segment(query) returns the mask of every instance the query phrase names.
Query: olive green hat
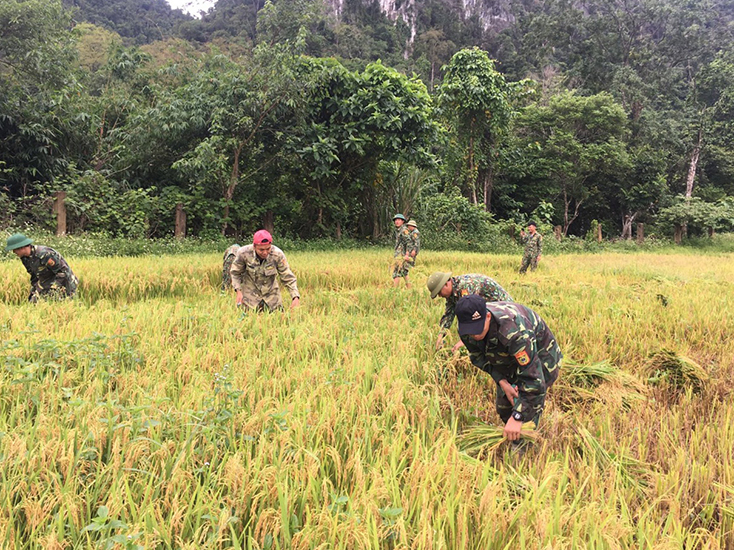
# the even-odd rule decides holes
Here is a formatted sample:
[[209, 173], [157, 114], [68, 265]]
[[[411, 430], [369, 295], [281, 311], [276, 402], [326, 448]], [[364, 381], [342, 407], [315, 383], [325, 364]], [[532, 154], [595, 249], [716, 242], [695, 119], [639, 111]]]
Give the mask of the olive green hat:
[[417, 228], [417, 224], [415, 220], [411, 219], [405, 224], [408, 226], [412, 226], [416, 228]]
[[7, 240], [5, 249], [7, 253], [8, 252], [24, 247], [32, 243], [33, 241], [25, 235], [21, 233], [17, 233], [10, 236]]
[[398, 213], [394, 215], [392, 219], [393, 219], [393, 221], [397, 219], [401, 219], [401, 220], [405, 221], [406, 219], [403, 214]]
[[429, 276], [427, 282], [427, 286], [431, 294], [431, 298], [435, 299], [438, 294], [443, 287], [450, 278], [451, 276], [451, 272], [435, 272]]

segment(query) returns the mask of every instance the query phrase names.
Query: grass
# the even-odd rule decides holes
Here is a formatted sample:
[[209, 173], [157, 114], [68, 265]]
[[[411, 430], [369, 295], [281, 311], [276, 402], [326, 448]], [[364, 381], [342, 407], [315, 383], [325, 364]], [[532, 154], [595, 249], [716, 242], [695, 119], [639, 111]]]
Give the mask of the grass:
[[[234, 297], [220, 294], [221, 253], [129, 258], [68, 258], [81, 281], [78, 301], [53, 304], [26, 305], [28, 278], [18, 260], [0, 263], [0, 453], [0, 538], [7, 548], [464, 548], [725, 548], [734, 546], [734, 409], [729, 388], [734, 370], [734, 282], [733, 258], [664, 253], [545, 256], [537, 273], [518, 275], [519, 256], [426, 252], [419, 256], [412, 289], [392, 289], [388, 270], [393, 255], [385, 248], [345, 252], [289, 252], [303, 297], [301, 309], [283, 314], [246, 315], [234, 309]], [[480, 272], [496, 278], [515, 298], [539, 312], [554, 331], [568, 361], [552, 391], [534, 444], [519, 462], [506, 452], [494, 406], [494, 383], [463, 356], [433, 351], [443, 302], [431, 300], [424, 286], [430, 272], [449, 269], [456, 273]], [[651, 382], [650, 360], [661, 355], [689, 358], [707, 374], [700, 385], [667, 385]]]

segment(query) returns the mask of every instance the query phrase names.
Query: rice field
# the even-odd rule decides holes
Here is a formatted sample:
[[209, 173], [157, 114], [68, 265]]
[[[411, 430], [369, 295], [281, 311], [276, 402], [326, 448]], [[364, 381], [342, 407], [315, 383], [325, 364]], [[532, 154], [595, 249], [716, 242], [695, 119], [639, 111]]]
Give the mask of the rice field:
[[[222, 295], [220, 254], [138, 258], [67, 258], [80, 279], [79, 298], [72, 302], [26, 305], [28, 277], [18, 260], [0, 262], [0, 461], [0, 538], [5, 548], [286, 549], [701, 549], [734, 547], [734, 330], [734, 257], [681, 254], [619, 254], [546, 256], [535, 274], [517, 275], [520, 256], [422, 252], [412, 273], [413, 288], [391, 288], [389, 250], [293, 253], [286, 251], [302, 292], [302, 308], [281, 314], [245, 314], [235, 308], [233, 295]], [[444, 301], [430, 299], [424, 280], [433, 270], [488, 274], [546, 319], [567, 357], [558, 383], [551, 389], [542, 421], [525, 456], [512, 455], [497, 429], [492, 379], [449, 351], [456, 338], [455, 328], [443, 351], [433, 350]]]

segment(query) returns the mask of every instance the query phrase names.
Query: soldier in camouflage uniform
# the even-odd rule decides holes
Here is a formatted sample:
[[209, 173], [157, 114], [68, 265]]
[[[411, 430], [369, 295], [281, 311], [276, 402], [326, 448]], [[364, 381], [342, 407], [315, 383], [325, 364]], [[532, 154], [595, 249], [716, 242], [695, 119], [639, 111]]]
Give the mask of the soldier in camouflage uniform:
[[[441, 329], [436, 345], [436, 349], [440, 349], [443, 345], [444, 337], [449, 331], [455, 316], [455, 307], [457, 302], [461, 297], [472, 294], [477, 294], [483, 297], [486, 302], [507, 301], [514, 301], [509, 293], [498, 283], [488, 276], [480, 274], [468, 274], [451, 277], [452, 273], [437, 272], [428, 277], [427, 284], [432, 300], [439, 296], [446, 299], [445, 311], [439, 322]], [[452, 351], [456, 351], [464, 344], [460, 341], [453, 346]]]
[[233, 244], [225, 251], [223, 259], [222, 285], [220, 290], [225, 291], [232, 289], [232, 284], [230, 271], [236, 255], [237, 251], [241, 246], [237, 244]]
[[413, 241], [410, 230], [405, 224], [405, 217], [401, 214], [397, 214], [392, 218], [396, 228], [396, 240], [395, 245], [392, 276], [395, 288], [399, 285], [400, 278], [404, 278], [406, 284], [406, 288], [410, 288], [408, 273], [413, 266], [415, 261], [415, 254], [410, 254], [413, 250]]
[[522, 241], [525, 245], [521, 267], [519, 273], [525, 274], [529, 266], [532, 272], [537, 268], [538, 262], [540, 258], [542, 250], [542, 237], [536, 230], [536, 224], [533, 220], [528, 223], [528, 234], [521, 230], [521, 237]]
[[536, 312], [520, 304], [509, 302], [486, 302], [480, 295], [467, 295], [458, 301], [455, 309], [460, 335], [469, 352], [471, 361], [475, 366], [491, 375], [497, 385], [496, 398], [496, 410], [505, 424], [504, 435], [511, 441], [518, 441], [523, 422], [533, 421], [537, 426], [544, 407], [547, 389], [555, 382], [559, 374], [562, 353], [552, 332]]
[[72, 298], [76, 293], [78, 281], [65, 259], [54, 249], [38, 245], [32, 245], [33, 241], [23, 234], [17, 233], [7, 239], [6, 251], [11, 251], [19, 257], [31, 278], [31, 288], [28, 299], [31, 303], [36, 303], [40, 299], [55, 299]]
[[253, 244], [245, 246], [239, 248], [236, 254], [230, 270], [232, 285], [236, 292], [236, 303], [248, 309], [255, 309], [259, 311], [268, 311], [283, 310], [283, 305], [279, 286], [276, 278], [276, 274], [291, 295], [291, 308], [298, 307], [300, 303], [300, 295], [298, 290], [296, 277], [290, 268], [282, 250], [272, 245], [272, 236], [266, 230], [260, 230], [253, 236]]

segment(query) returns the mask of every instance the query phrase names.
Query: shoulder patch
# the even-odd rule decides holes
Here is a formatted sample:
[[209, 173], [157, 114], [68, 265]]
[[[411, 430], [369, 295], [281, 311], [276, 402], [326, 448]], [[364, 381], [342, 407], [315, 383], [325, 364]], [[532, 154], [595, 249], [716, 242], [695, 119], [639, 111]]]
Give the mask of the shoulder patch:
[[528, 353], [524, 350], [523, 350], [514, 355], [518, 363], [522, 366], [524, 366], [530, 363], [530, 359]]
[[55, 261], [51, 258], [49, 258], [47, 262], [47, 266], [52, 267], [55, 265]]
[[461, 297], [463, 297], [469, 295], [469, 291], [466, 289], [462, 289], [460, 292]]

